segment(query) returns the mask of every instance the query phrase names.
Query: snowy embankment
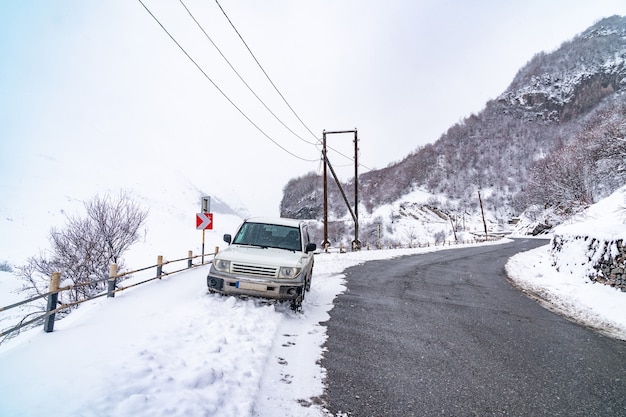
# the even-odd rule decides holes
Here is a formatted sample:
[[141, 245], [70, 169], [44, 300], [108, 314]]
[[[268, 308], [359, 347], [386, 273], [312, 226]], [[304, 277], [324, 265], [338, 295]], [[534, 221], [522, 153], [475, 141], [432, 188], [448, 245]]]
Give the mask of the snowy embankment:
[[552, 244], [541, 248], [514, 256], [507, 264], [507, 272], [512, 281], [520, 288], [539, 300], [545, 306], [584, 325], [597, 329], [610, 336], [626, 340], [626, 293], [617, 288], [595, 282], [590, 278], [599, 274], [595, 267], [602, 261], [610, 261], [620, 267], [623, 274], [624, 262], [623, 256], [616, 250], [617, 244], [626, 242], [626, 187], [622, 187], [609, 197], [593, 205], [569, 222], [556, 228]]
[[550, 246], [547, 245], [536, 249], [516, 255], [509, 260], [506, 267], [507, 273], [514, 284], [537, 300], [545, 307], [583, 325], [596, 329], [609, 336], [626, 340], [626, 293], [605, 285], [592, 282], [582, 277], [575, 276], [567, 272], [558, 272], [552, 264]]

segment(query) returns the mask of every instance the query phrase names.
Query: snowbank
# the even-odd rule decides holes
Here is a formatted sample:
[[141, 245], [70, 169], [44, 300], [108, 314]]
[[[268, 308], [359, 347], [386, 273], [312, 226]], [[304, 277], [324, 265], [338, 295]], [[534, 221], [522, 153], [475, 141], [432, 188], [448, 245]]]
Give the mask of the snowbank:
[[[623, 244], [626, 239], [626, 186], [618, 190], [609, 197], [599, 202], [555, 229], [551, 245], [513, 257], [507, 264], [507, 272], [514, 283], [538, 299], [548, 307], [588, 326], [599, 329], [609, 335], [626, 340], [626, 295], [624, 281], [624, 262], [626, 258], [626, 249]], [[597, 282], [607, 283], [611, 285], [603, 285]]]
[[626, 291], [626, 278], [624, 271], [626, 256], [626, 185], [607, 198], [593, 205], [579, 215], [572, 218], [569, 222], [556, 228], [554, 233], [551, 252], [553, 263], [557, 270], [569, 274], [575, 279], [603, 282]]
[[526, 293], [535, 298], [545, 307], [584, 325], [595, 329], [611, 337], [626, 340], [626, 294], [611, 287], [574, 276], [568, 272], [559, 271], [553, 266], [550, 251], [551, 246], [547, 245], [536, 249], [516, 255], [509, 260], [506, 265], [506, 272], [512, 282]]

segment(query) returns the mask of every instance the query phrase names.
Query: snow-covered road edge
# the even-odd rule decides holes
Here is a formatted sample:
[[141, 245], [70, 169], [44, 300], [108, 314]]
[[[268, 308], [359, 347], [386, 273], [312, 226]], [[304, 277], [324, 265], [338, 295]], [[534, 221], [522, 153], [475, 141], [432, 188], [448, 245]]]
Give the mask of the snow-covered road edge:
[[598, 331], [610, 337], [626, 340], [626, 294], [613, 288], [586, 280], [579, 279], [568, 274], [559, 272], [552, 266], [549, 254], [549, 244], [526, 252], [520, 253], [510, 258], [506, 265], [506, 270], [510, 283], [540, 303], [544, 307], [580, 324]]

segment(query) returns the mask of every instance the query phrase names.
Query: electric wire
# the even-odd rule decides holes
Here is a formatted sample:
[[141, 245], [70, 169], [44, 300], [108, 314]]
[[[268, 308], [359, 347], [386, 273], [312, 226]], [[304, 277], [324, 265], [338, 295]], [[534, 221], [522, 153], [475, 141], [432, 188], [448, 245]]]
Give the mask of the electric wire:
[[[332, 150], [352, 162], [354, 162], [354, 157], [351, 157], [332, 147], [328, 145], [327, 144], [327, 148]], [[364, 168], [369, 171], [372, 171], [373, 169], [366, 166], [359, 162], [358, 165]], [[347, 166], [349, 166], [349, 164], [345, 165], [338, 165], [338, 167]], [[359, 150], [359, 154], [360, 156], [360, 152]]]
[[182, 0], [178, 0], [185, 9], [191, 18], [209, 41], [222, 57], [239, 79], [274, 118], [292, 134], [304, 142], [313, 145], [317, 143], [309, 141], [303, 138], [286, 125], [267, 105], [244, 79], [216, 44], [205, 30]]
[[[351, 157], [336, 149], [327, 144], [327, 148], [332, 150], [352, 162], [354, 162], [354, 157]], [[368, 171], [373, 171], [373, 169], [359, 162], [358, 165], [359, 166], [364, 168]], [[345, 167], [350, 165], [348, 164], [344, 165], [338, 165], [338, 167]], [[359, 148], [358, 152], [358, 156], [360, 156], [361, 155], [360, 148]]]
[[235, 26], [232, 22], [227, 14], [220, 4], [218, 0], [215, 1], [229, 23], [245, 46], [248, 51], [261, 70], [275, 90], [285, 103], [294, 115], [313, 137], [319, 142], [320, 140], [303, 121], [288, 102], [286, 99], [269, 76], [254, 54], [251, 50], [246, 42]]
[[202, 68], [189, 54], [165, 27], [143, 2], [142, 0], [138, 0], [138, 1], [148, 13], [169, 37], [196, 67], [203, 75], [222, 95], [237, 111], [265, 137], [285, 152], [296, 158], [306, 162], [317, 162], [317, 159], [309, 159], [303, 158], [290, 151], [281, 145], [269, 135], [248, 116], [243, 112], [244, 111], [233, 102], [228, 96], [209, 76]]
[[[220, 4], [218, 0], [214, 0], [229, 23], [244, 45], [265, 76], [281, 98], [294, 115], [313, 137], [316, 138], [318, 145], [321, 141], [302, 120], [279, 90], [256, 57], [242, 36]], [[331, 149], [351, 161], [354, 161], [354, 158], [346, 155], [339, 151], [327, 145], [327, 148]], [[372, 169], [360, 163], [358, 165], [370, 171], [373, 170]]]

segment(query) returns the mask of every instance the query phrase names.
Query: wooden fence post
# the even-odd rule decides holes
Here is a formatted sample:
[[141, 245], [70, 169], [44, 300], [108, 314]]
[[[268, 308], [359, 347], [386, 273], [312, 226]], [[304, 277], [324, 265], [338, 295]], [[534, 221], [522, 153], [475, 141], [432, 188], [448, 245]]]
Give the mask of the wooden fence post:
[[189, 250], [188, 253], [188, 259], [187, 266], [188, 268], [192, 268], [193, 264], [192, 260], [193, 256], [193, 251]]
[[162, 271], [163, 257], [162, 255], [159, 255], [157, 259], [157, 278], [160, 279], [161, 279], [162, 275]]
[[45, 318], [44, 323], [44, 332], [53, 332], [54, 326], [55, 313], [50, 313], [50, 312], [55, 310], [58, 300], [58, 291], [60, 283], [60, 279], [61, 275], [58, 271], [51, 274], [49, 290], [50, 294], [47, 301], [47, 313], [49, 313]]
[[110, 265], [109, 274], [107, 293], [107, 298], [111, 298], [115, 297], [115, 291], [117, 274], [118, 268], [117, 269], [117, 264], [114, 263]]

